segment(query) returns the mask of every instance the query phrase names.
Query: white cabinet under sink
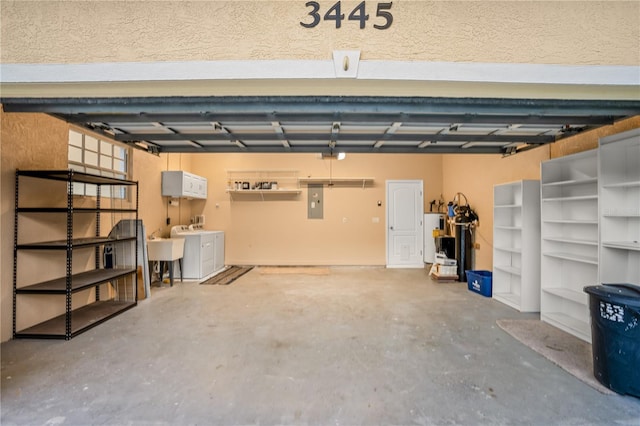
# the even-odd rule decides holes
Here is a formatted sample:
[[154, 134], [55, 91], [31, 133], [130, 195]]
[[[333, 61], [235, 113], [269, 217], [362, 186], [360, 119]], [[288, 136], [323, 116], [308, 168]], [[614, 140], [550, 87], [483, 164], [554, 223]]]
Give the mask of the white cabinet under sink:
[[185, 279], [202, 279], [224, 268], [224, 231], [193, 231], [182, 233], [174, 237], [185, 238], [183, 265], [183, 275]]
[[177, 198], [182, 198], [207, 199], [207, 179], [197, 175], [183, 171], [162, 171], [162, 196], [167, 196]]

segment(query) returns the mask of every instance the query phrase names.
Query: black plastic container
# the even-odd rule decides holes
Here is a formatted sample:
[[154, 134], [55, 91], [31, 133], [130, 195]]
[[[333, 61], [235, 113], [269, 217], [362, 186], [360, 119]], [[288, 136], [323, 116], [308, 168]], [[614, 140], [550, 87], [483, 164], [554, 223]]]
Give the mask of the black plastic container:
[[585, 287], [584, 291], [589, 294], [589, 302], [591, 317], [592, 347], [594, 375], [598, 381], [615, 392], [640, 397], [640, 286], [629, 284], [605, 284]]
[[442, 252], [450, 259], [455, 259], [455, 237], [451, 236], [439, 236], [435, 238], [436, 253]]

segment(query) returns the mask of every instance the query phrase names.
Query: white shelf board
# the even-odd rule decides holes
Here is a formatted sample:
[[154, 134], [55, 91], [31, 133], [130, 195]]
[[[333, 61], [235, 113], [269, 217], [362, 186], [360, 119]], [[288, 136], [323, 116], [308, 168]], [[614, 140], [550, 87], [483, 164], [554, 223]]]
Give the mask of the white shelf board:
[[591, 342], [591, 331], [589, 323], [569, 316], [560, 312], [548, 312], [541, 315], [541, 320], [557, 327], [588, 342]]
[[542, 198], [543, 203], [544, 202], [556, 202], [573, 201], [596, 200], [598, 199], [597, 193], [593, 195], [574, 196], [562, 197], [550, 197]]
[[563, 299], [567, 299], [584, 306], [588, 306], [588, 296], [586, 293], [566, 288], [560, 287], [542, 287], [543, 292], [557, 296]]
[[563, 219], [546, 219], [542, 221], [545, 223], [565, 224], [586, 225], [598, 225], [598, 221], [596, 220], [585, 220]]
[[597, 177], [591, 177], [593, 178], [577, 179], [560, 181], [544, 183], [541, 185], [544, 187], [567, 186], [580, 185], [592, 183], [597, 183], [598, 180]]
[[553, 242], [573, 244], [577, 245], [596, 246], [598, 245], [598, 242], [594, 240], [576, 239], [565, 238], [555, 237], [543, 237], [543, 240]]
[[507, 205], [495, 205], [494, 208], [497, 209], [502, 209], [500, 208], [509, 209], [520, 208], [523, 206], [520, 204], [511, 204]]
[[492, 295], [493, 298], [519, 311], [521, 307], [521, 295], [512, 293], [495, 293], [495, 291]]
[[640, 251], [640, 242], [636, 241], [603, 241], [602, 244], [603, 247], [618, 249], [637, 251]]
[[582, 263], [598, 265], [598, 259], [595, 257], [580, 255], [572, 253], [560, 252], [542, 252], [543, 256], [546, 256], [560, 259], [573, 261]]
[[374, 182], [374, 178], [370, 177], [309, 177], [307, 178], [300, 178], [299, 180], [300, 184], [307, 184], [340, 185], [344, 186], [353, 185], [358, 185], [363, 187]]
[[275, 194], [299, 194], [303, 191], [299, 189], [282, 189], [260, 190], [258, 189], [254, 190], [233, 190], [227, 189], [226, 192], [233, 194]]
[[509, 226], [495, 225], [494, 227], [495, 229], [508, 230], [521, 231], [522, 229], [522, 227], [518, 226]]
[[521, 248], [510, 247], [506, 247], [494, 246], [494, 248], [498, 250], [512, 253], [521, 254], [522, 250]]
[[612, 188], [612, 189], [619, 188], [625, 188], [640, 187], [640, 181], [628, 181], [624, 182], [615, 183], [607, 184], [603, 184], [602, 187], [607, 189]]
[[515, 275], [521, 275], [521, 268], [515, 267], [508, 265], [494, 265], [494, 269], [495, 269]]

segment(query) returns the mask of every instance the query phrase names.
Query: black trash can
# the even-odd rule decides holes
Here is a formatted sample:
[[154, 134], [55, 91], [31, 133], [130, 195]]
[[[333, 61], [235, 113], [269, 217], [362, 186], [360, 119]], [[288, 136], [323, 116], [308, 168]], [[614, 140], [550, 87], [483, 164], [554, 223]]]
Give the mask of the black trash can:
[[585, 287], [584, 291], [589, 294], [589, 303], [591, 316], [592, 350], [594, 375], [598, 381], [615, 392], [640, 397], [640, 286], [629, 284], [605, 284]]

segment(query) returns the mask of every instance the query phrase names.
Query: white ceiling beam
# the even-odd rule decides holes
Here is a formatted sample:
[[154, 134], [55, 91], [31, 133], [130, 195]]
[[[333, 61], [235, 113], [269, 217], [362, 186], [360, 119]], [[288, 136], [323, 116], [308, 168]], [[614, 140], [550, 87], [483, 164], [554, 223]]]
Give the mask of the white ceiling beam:
[[271, 123], [271, 124], [276, 134], [280, 135], [283, 146], [287, 148], [290, 148], [290, 144], [288, 140], [284, 137], [284, 130], [282, 127], [280, 122], [276, 121], [272, 122]]
[[[391, 135], [395, 133], [402, 125], [404, 123], [400, 122], [395, 122], [385, 131], [384, 135]], [[379, 140], [374, 144], [374, 148], [379, 148], [386, 142], [383, 140]]]

